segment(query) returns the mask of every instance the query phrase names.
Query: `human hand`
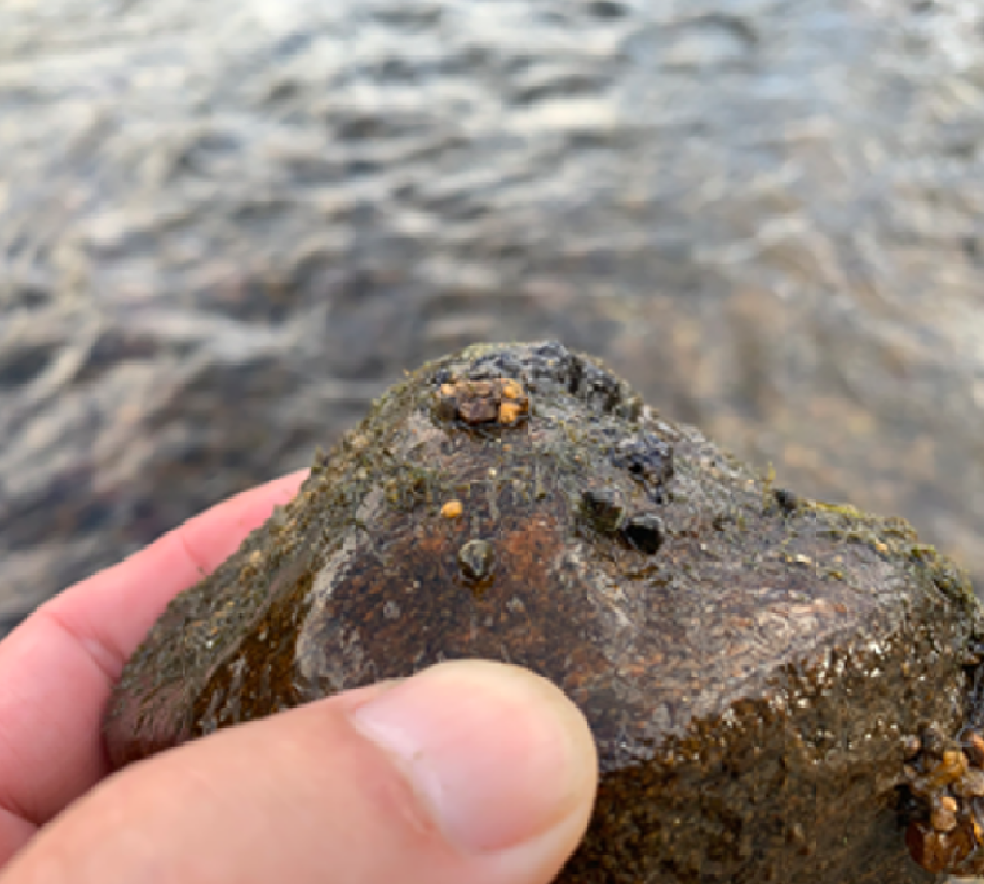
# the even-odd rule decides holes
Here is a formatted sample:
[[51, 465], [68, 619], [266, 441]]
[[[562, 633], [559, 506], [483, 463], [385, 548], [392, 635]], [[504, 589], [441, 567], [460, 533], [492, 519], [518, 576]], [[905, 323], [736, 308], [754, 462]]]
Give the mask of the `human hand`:
[[584, 718], [554, 685], [519, 668], [477, 660], [442, 664], [404, 681], [375, 685], [222, 731], [111, 774], [99, 731], [104, 708], [125, 661], [171, 598], [217, 566], [236, 549], [245, 535], [295, 494], [304, 474], [294, 474], [219, 504], [120, 564], [70, 588], [41, 607], [0, 644], [0, 883], [30, 882], [204, 884], [286, 881], [344, 884], [545, 884], [553, 879], [585, 830], [597, 782], [596, 751]]

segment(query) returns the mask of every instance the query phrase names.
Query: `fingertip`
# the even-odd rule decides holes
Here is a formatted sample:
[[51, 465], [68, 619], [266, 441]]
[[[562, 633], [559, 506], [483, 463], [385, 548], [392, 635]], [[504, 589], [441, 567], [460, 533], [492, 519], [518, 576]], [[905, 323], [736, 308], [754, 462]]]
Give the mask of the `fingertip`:
[[598, 781], [597, 751], [586, 720], [573, 703], [551, 682], [521, 667], [475, 660], [443, 663], [377, 694], [352, 714], [356, 728], [389, 755], [452, 848], [468, 858], [476, 870], [475, 880], [515, 884], [551, 881], [583, 837], [590, 817]]
[[214, 507], [192, 518], [162, 538], [171, 537], [181, 543], [188, 562], [195, 574], [193, 582], [210, 573], [236, 551], [249, 533], [258, 528], [269, 518], [276, 507], [284, 505], [294, 498], [309, 471], [301, 470], [238, 494], [218, 504]]
[[391, 755], [435, 816], [446, 835], [462, 851], [479, 854], [502, 851], [535, 839], [569, 819], [584, 832], [597, 778], [597, 759], [594, 743], [583, 715], [553, 683], [521, 667], [477, 660], [439, 664], [383, 692], [355, 711], [353, 721], [360, 731]]

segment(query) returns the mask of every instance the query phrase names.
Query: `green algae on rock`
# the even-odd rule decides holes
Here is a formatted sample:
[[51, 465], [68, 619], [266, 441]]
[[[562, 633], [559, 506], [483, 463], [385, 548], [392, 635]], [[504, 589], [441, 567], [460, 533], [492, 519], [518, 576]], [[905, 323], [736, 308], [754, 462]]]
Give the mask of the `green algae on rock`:
[[423, 366], [377, 401], [368, 417], [327, 456], [319, 455], [303, 488], [214, 573], [172, 602], [128, 663], [107, 712], [104, 737], [116, 767], [225, 727], [385, 678], [408, 675], [440, 660], [467, 657], [506, 659], [549, 676], [584, 710], [599, 748], [600, 795], [587, 837], [558, 880], [570, 884], [808, 880], [815, 882], [917, 882], [930, 871], [970, 869], [981, 836], [984, 754], [978, 678], [984, 619], [966, 580], [947, 560], [919, 542], [907, 523], [799, 499], [713, 445], [695, 429], [665, 420], [600, 363], [552, 343], [478, 346]]

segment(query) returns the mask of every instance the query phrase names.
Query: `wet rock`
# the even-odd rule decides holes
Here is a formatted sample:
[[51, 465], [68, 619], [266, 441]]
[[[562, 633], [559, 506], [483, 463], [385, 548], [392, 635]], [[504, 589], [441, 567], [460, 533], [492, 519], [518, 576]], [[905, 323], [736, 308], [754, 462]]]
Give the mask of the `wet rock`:
[[[558, 880], [566, 884], [787, 881], [892, 883], [926, 880], [927, 870], [950, 869], [974, 852], [978, 783], [969, 736], [980, 718], [976, 668], [966, 661], [984, 633], [981, 612], [964, 577], [901, 522], [797, 497], [796, 506], [779, 506], [770, 482], [689, 428], [664, 419], [603, 365], [554, 343], [480, 346], [425, 365], [378, 400], [368, 417], [317, 464], [297, 497], [213, 574], [172, 602], [125, 668], [104, 722], [108, 753], [116, 767], [225, 727], [380, 679], [407, 675], [443, 658], [504, 657], [551, 677], [584, 710], [599, 748], [600, 795], [587, 837]], [[522, 402], [522, 420], [501, 419], [505, 402]]]

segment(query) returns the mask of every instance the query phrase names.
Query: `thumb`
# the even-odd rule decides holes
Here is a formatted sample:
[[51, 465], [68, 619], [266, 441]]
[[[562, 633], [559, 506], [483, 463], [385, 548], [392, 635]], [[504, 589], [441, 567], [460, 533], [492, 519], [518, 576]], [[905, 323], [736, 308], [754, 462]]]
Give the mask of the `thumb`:
[[521, 668], [479, 661], [440, 664], [408, 680], [363, 689], [217, 733], [133, 766], [107, 780], [42, 830], [5, 871], [4, 884], [70, 879], [75, 884], [152, 881], [156, 884], [208, 884], [274, 881], [382, 884], [542, 884], [552, 881], [586, 829], [597, 779], [596, 751], [584, 718], [555, 686]]

